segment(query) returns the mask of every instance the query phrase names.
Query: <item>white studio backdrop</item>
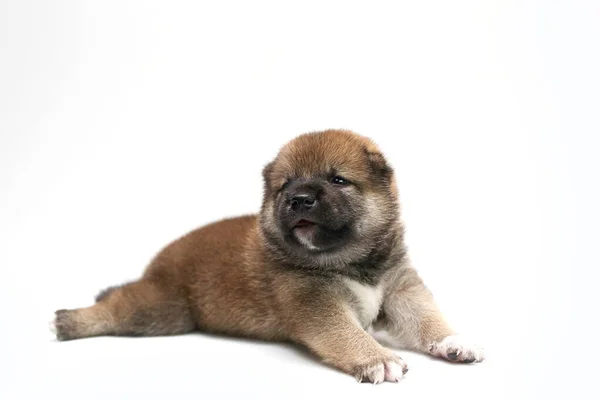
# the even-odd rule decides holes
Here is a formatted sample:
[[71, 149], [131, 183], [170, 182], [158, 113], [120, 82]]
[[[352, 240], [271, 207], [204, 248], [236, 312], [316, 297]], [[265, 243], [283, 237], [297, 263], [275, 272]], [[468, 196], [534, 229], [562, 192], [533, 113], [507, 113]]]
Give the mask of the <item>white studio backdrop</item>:
[[[0, 3], [0, 312], [0, 397], [4, 399], [37, 398], [163, 398], [170, 394], [209, 398], [274, 398], [396, 396], [466, 398], [590, 398], [597, 368], [598, 244], [599, 211], [600, 3], [593, 1], [397, 1], [393, 2], [177, 1], [4, 1]], [[412, 370], [401, 384], [361, 385], [291, 347], [197, 335], [144, 339], [98, 338], [57, 344], [46, 329], [54, 309], [88, 306], [99, 289], [138, 277], [149, 259], [165, 244], [193, 228], [216, 219], [258, 211], [262, 192], [260, 170], [286, 141], [303, 132], [330, 128], [349, 128], [376, 140], [396, 169], [412, 258], [447, 315], [458, 329], [483, 343], [488, 360], [477, 366], [448, 365], [414, 353], [400, 352]]]

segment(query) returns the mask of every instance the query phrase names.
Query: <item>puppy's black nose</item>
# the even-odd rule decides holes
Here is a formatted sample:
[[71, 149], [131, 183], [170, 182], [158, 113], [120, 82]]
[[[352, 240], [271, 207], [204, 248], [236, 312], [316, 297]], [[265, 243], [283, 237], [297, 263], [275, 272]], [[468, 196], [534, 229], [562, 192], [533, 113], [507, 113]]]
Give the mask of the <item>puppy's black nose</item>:
[[306, 193], [298, 193], [293, 196], [290, 204], [293, 211], [307, 211], [311, 209], [316, 203], [316, 199], [314, 195]]

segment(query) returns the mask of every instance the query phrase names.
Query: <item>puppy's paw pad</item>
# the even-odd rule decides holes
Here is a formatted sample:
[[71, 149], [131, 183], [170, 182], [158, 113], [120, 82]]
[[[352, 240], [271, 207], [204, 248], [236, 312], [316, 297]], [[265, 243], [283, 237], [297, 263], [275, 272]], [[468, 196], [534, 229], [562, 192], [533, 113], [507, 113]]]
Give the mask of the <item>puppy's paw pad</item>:
[[453, 362], [470, 363], [483, 361], [484, 355], [482, 348], [460, 335], [453, 335], [447, 337], [438, 343], [431, 344], [429, 347], [429, 351], [432, 355], [446, 359]]
[[354, 375], [359, 382], [369, 382], [376, 384], [386, 381], [393, 382], [399, 382], [408, 370], [406, 363], [401, 358], [397, 357], [397, 358], [385, 360], [379, 360], [359, 366], [355, 369]]

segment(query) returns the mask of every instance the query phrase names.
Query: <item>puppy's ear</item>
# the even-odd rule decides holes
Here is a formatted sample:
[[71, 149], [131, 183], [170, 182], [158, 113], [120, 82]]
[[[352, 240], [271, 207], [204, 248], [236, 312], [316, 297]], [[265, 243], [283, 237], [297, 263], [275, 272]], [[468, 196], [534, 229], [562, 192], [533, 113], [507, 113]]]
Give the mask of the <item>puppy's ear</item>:
[[274, 162], [272, 161], [265, 166], [262, 171], [262, 175], [263, 177], [264, 183], [268, 185], [268, 182], [269, 184], [271, 178], [271, 174], [273, 170], [274, 164]]
[[365, 153], [373, 176], [384, 181], [388, 181], [392, 178], [393, 174], [393, 169], [390, 167], [385, 158], [380, 152], [365, 150]]

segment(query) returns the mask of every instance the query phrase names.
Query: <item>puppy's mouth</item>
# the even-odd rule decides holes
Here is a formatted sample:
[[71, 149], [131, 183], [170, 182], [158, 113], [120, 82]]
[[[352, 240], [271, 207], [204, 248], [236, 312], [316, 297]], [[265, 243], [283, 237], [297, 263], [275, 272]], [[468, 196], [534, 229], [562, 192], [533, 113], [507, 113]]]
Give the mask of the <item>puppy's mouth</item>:
[[314, 244], [318, 230], [319, 232], [318, 226], [315, 222], [305, 219], [299, 219], [293, 226], [291, 230], [292, 234], [299, 243], [304, 247], [310, 250], [314, 251], [320, 249]]
[[317, 226], [317, 225], [315, 222], [307, 220], [308, 219], [300, 219], [300, 220], [296, 222], [292, 229], [301, 228], [311, 228]]
[[293, 239], [291, 242], [313, 252], [322, 252], [332, 250], [342, 244], [348, 236], [351, 228], [348, 224], [344, 225], [337, 229], [331, 227], [321, 221], [304, 218], [300, 218], [291, 221], [287, 228], [289, 237]]

